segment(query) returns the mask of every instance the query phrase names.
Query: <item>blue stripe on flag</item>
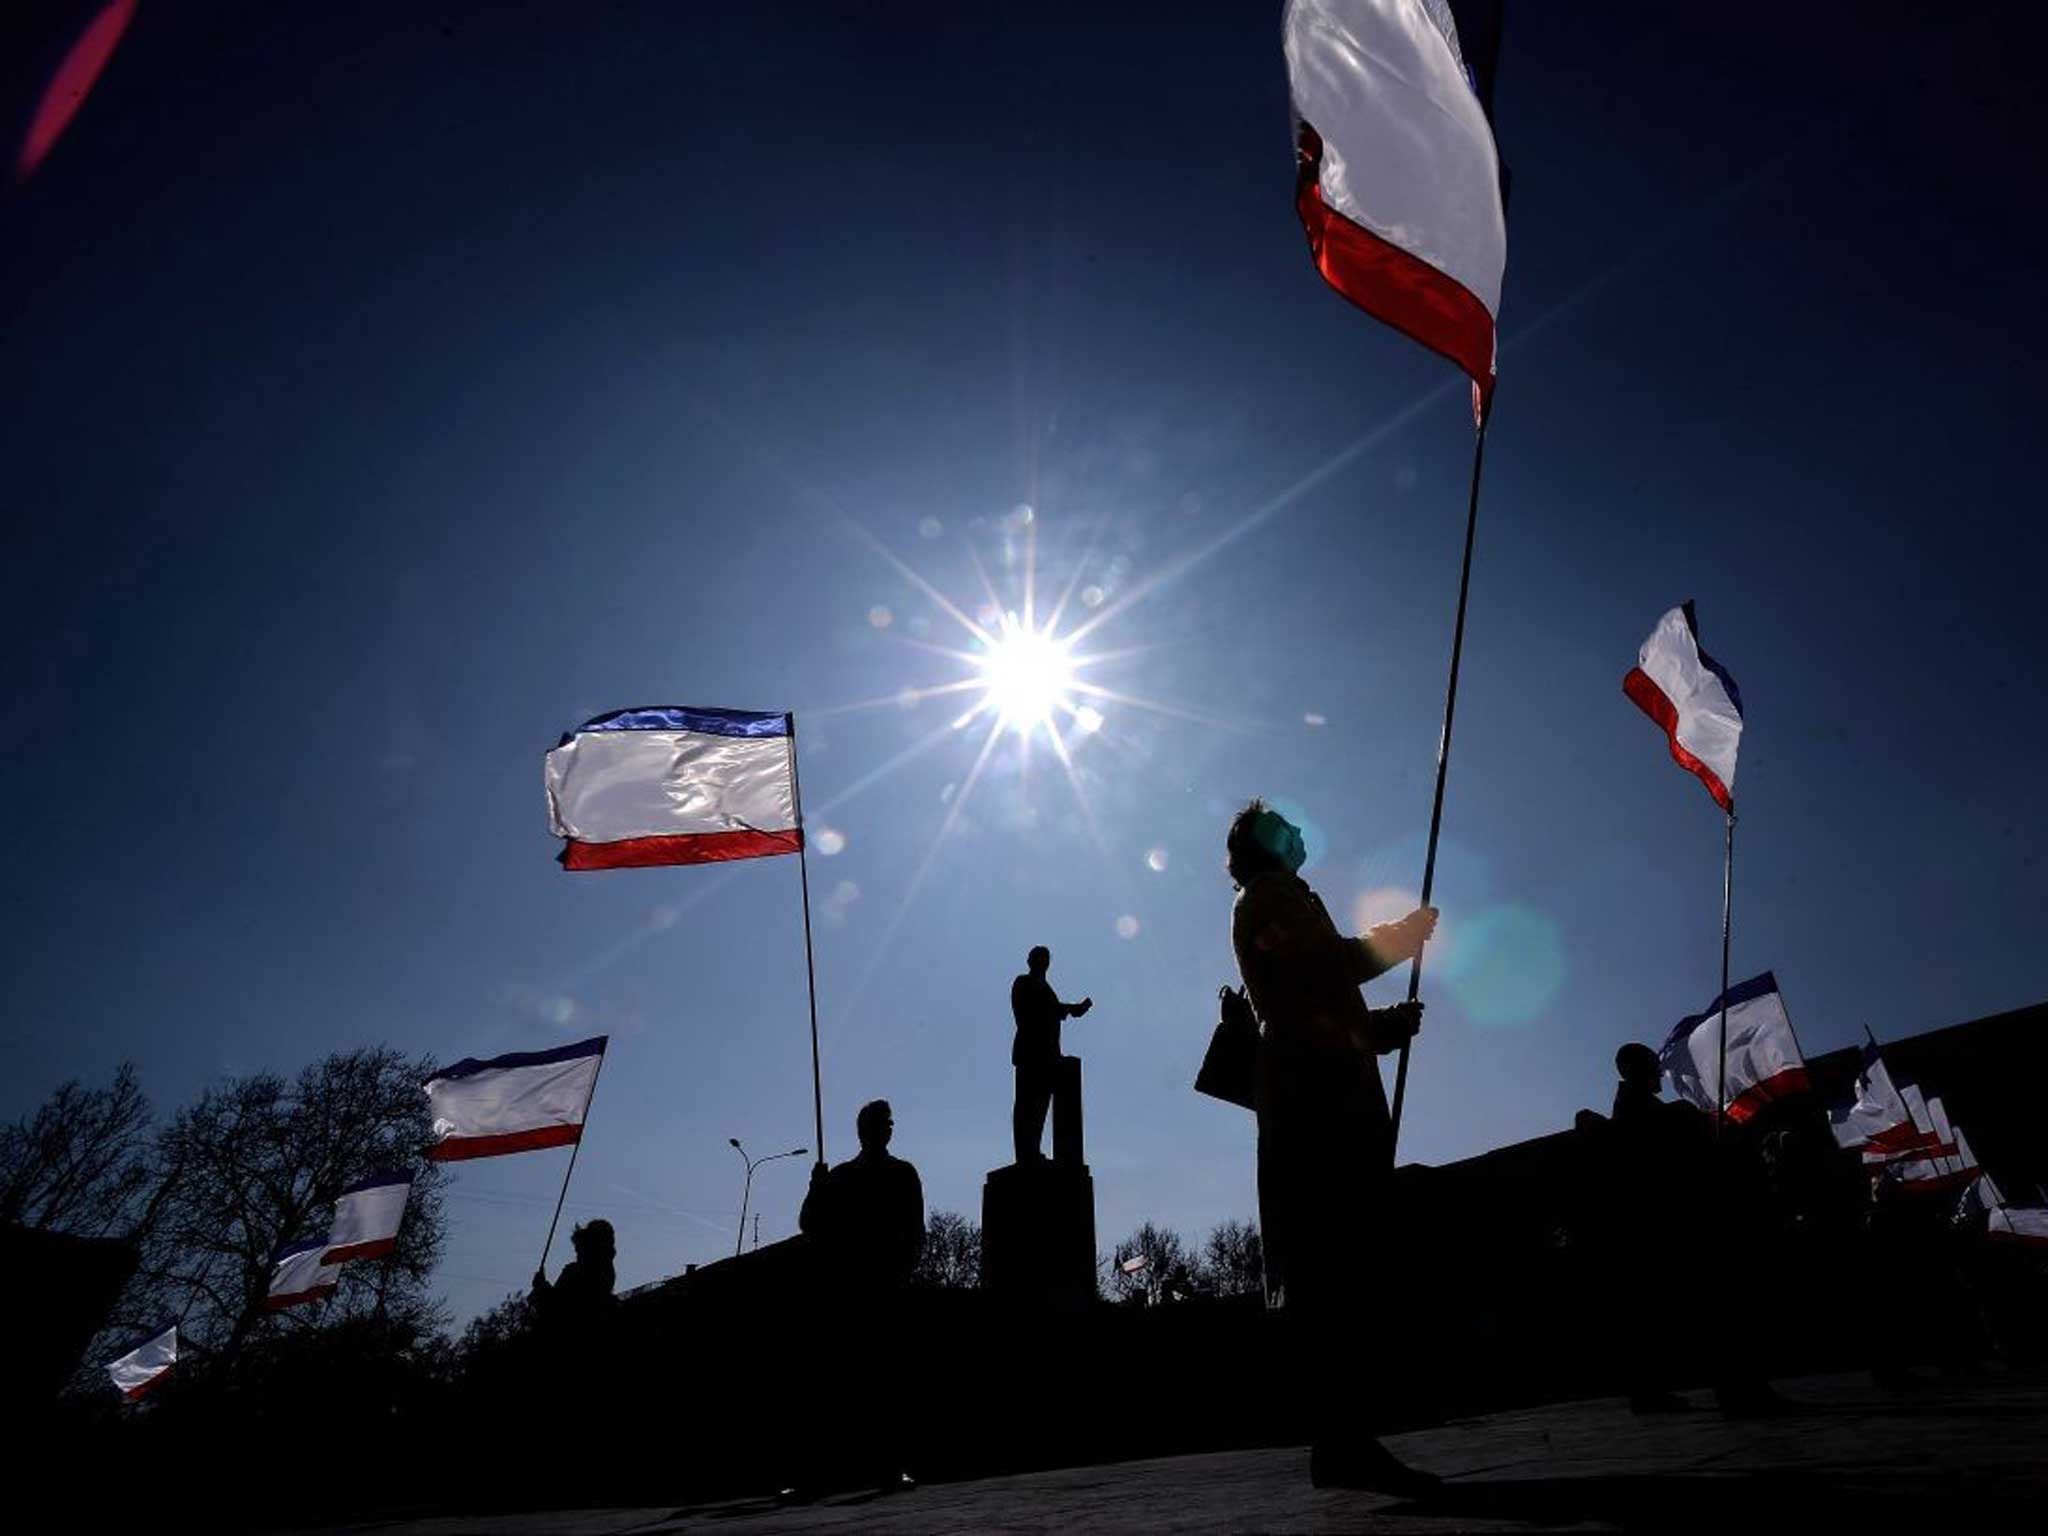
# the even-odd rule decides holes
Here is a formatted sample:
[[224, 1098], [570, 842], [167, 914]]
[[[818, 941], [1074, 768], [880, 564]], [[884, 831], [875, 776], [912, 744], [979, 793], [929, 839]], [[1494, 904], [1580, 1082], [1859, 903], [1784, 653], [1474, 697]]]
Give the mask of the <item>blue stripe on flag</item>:
[[280, 1245], [274, 1250], [270, 1261], [273, 1268], [286, 1259], [313, 1249], [324, 1249], [330, 1245], [328, 1235], [324, 1235], [317, 1237]]
[[484, 1060], [466, 1058], [435, 1073], [429, 1082], [465, 1078], [489, 1071], [548, 1065], [588, 1056], [602, 1055], [608, 1043], [608, 1036], [601, 1036], [545, 1051], [512, 1053]]
[[576, 733], [631, 730], [678, 731], [752, 738], [781, 737], [789, 735], [789, 715], [785, 712], [763, 712], [669, 706], [626, 709], [598, 716], [578, 727]]

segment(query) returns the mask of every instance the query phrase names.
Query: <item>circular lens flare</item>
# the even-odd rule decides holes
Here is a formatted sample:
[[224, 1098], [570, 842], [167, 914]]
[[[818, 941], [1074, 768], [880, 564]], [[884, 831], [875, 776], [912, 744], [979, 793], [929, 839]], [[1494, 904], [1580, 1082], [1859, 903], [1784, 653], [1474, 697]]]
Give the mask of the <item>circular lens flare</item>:
[[1025, 627], [1012, 615], [1005, 615], [992, 647], [979, 659], [989, 703], [1003, 723], [1023, 733], [1050, 722], [1055, 712], [1068, 707], [1068, 695], [1074, 684], [1073, 667], [1066, 646], [1046, 632]]

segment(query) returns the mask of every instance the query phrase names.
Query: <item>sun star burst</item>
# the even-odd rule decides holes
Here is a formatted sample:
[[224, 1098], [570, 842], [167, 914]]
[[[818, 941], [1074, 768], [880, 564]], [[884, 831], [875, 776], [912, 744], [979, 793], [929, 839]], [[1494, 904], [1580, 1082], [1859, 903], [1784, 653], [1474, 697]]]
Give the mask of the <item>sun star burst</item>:
[[1034, 630], [1014, 614], [1006, 614], [983, 652], [976, 657], [986, 707], [994, 712], [1000, 724], [1026, 736], [1040, 726], [1056, 730], [1056, 716], [1074, 711], [1071, 696], [1076, 687], [1078, 659], [1072, 655], [1069, 642], [1056, 638], [1049, 625]]

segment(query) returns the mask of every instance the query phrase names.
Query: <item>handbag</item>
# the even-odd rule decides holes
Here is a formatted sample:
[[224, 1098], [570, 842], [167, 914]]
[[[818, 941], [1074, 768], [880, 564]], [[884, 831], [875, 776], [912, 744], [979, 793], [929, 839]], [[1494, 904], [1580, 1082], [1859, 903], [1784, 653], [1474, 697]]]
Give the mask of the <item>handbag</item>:
[[1196, 1091], [1248, 1110], [1256, 1109], [1254, 1088], [1259, 1037], [1259, 1023], [1245, 990], [1226, 985], [1219, 987], [1219, 1018], [1193, 1086]]

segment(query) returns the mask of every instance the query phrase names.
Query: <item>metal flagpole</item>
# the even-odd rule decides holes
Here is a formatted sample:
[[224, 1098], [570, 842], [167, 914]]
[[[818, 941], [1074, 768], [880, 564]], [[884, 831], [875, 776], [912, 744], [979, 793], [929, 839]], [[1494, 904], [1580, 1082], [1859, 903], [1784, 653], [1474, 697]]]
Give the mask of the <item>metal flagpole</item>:
[[[544, 1272], [546, 1262], [558, 1224], [577, 1157], [580, 1151], [582, 1137], [580, 1128], [578, 1138], [572, 1145], [572, 1150], [544, 1245], [539, 1267]], [[597, 1069], [593, 1072], [590, 1094], [586, 1097], [583, 1128], [587, 1128], [588, 1113], [594, 1098], [597, 1081], [601, 1073], [605, 1053], [600, 1051]]]
[[[1490, 400], [1476, 432], [1468, 503], [1468, 510], [1446, 700], [1437, 761], [1433, 803], [1420, 896], [1421, 905], [1427, 908], [1431, 900], [1460, 667], [1487, 427], [1491, 408]], [[1412, 1043], [1412, 1039], [1401, 1044], [1391, 1109], [1390, 1159], [1398, 1143]], [[1408, 1002], [1418, 1001], [1422, 961], [1420, 945], [1412, 961], [1407, 996]]]
[[1728, 1008], [1726, 996], [1729, 986], [1732, 886], [1733, 837], [1736, 819], [1732, 808], [1727, 810], [1725, 824], [1724, 891], [1721, 943], [1721, 982], [1719, 1032], [1719, 1074], [1717, 1086], [1717, 1110], [1715, 1133], [1718, 1139], [1726, 1113], [1727, 1019]]
[[799, 855], [805, 952], [808, 988], [810, 1033], [813, 1070], [814, 1123], [817, 1165], [825, 1165], [826, 1157], [822, 1115], [822, 1097], [811, 915], [808, 888], [807, 852], [808, 838], [802, 815], [794, 712], [788, 716], [793, 803], [799, 832]]

